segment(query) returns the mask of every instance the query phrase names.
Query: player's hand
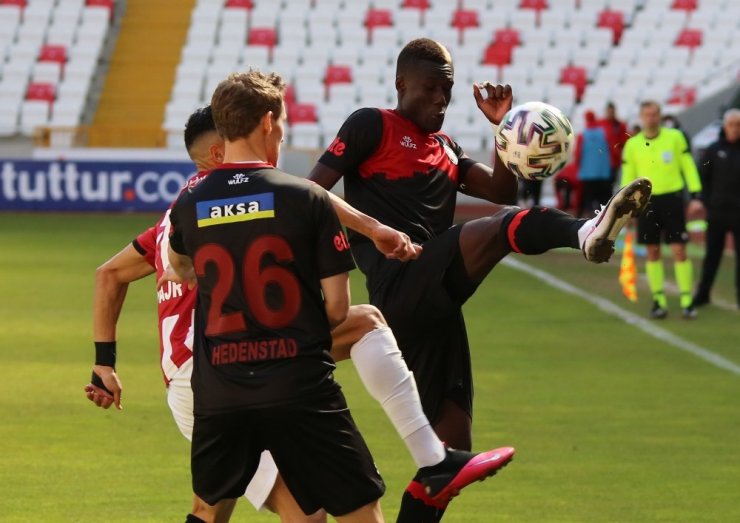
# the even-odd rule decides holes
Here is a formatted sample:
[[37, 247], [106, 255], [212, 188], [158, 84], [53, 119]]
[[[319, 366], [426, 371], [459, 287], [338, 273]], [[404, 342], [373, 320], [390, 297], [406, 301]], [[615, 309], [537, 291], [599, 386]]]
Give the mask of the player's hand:
[[93, 368], [93, 381], [97, 381], [96, 376], [100, 380], [97, 384], [92, 382], [84, 387], [87, 398], [97, 406], [106, 409], [113, 405], [119, 410], [123, 409], [121, 402], [122, 385], [114, 369], [108, 366], [95, 365]]
[[379, 225], [373, 229], [370, 236], [377, 249], [386, 256], [387, 259], [397, 259], [404, 262], [418, 258], [422, 251], [422, 246], [412, 243], [408, 235], [390, 227], [383, 225]]
[[690, 220], [702, 218], [704, 215], [704, 206], [701, 200], [697, 199], [693, 199], [688, 202], [687, 211], [688, 219]]
[[186, 278], [183, 278], [175, 272], [171, 265], [168, 265], [159, 279], [158, 279], [156, 288], [159, 290], [168, 282], [181, 283], [186, 283], [189, 290], [192, 290], [196, 286], [197, 280], [194, 271], [190, 271]]
[[[511, 109], [513, 100], [512, 89], [510, 85], [502, 85], [500, 84], [494, 85], [489, 82], [482, 83], [473, 85], [473, 94], [478, 107], [492, 124], [497, 125], [500, 123], [506, 113]], [[481, 90], [486, 91], [486, 98], [483, 97]]]

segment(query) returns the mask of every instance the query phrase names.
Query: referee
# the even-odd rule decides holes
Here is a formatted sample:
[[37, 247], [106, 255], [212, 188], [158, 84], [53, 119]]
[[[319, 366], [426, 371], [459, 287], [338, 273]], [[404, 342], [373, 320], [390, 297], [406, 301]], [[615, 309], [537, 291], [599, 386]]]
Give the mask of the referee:
[[691, 207], [700, 207], [699, 194], [701, 190], [701, 181], [685, 138], [680, 131], [661, 126], [661, 112], [659, 104], [654, 101], [643, 101], [640, 106], [640, 117], [642, 124], [642, 131], [628, 140], [623, 150], [622, 187], [638, 177], [646, 177], [652, 182], [653, 188], [651, 200], [645, 212], [638, 219], [638, 242], [647, 245], [646, 272], [653, 300], [650, 316], [655, 319], [663, 319], [668, 315], [667, 302], [664, 292], [664, 270], [661, 258], [660, 241], [669, 244], [673, 253], [675, 276], [680, 293], [680, 304], [684, 318], [691, 319], [697, 317], [692, 298], [693, 277], [691, 261], [687, 259], [685, 245], [688, 240], [685, 221], [684, 202], [684, 190], [688, 189]]

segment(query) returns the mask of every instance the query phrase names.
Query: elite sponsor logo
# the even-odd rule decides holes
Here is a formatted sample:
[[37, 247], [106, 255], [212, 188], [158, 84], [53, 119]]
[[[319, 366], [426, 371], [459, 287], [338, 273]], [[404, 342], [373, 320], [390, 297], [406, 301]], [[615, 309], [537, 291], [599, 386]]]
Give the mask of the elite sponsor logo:
[[331, 153], [338, 157], [340, 157], [344, 154], [346, 147], [345, 143], [341, 141], [340, 137], [337, 136], [329, 146], [327, 150]]
[[338, 252], [342, 252], [350, 249], [350, 246], [344, 232], [340, 231], [334, 238], [334, 246]]
[[264, 193], [252, 195], [246, 195], [233, 198], [197, 202], [196, 207], [197, 223], [199, 228], [258, 219], [272, 218], [275, 216], [274, 199], [274, 193]]
[[417, 145], [415, 144], [410, 136], [403, 136], [403, 137], [400, 142], [400, 145], [406, 148], [413, 149], [417, 149]]

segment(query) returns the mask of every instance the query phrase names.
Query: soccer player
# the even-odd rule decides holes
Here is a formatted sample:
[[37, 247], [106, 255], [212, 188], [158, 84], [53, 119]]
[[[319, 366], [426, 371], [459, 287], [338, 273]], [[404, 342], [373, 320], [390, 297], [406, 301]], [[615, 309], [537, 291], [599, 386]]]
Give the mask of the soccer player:
[[269, 449], [289, 489], [304, 512], [310, 514], [322, 508], [342, 522], [383, 522], [378, 500], [386, 489], [363, 439], [355, 425], [338, 384], [333, 379], [334, 363], [330, 356], [331, 330], [347, 318], [350, 302], [348, 272], [354, 264], [328, 193], [276, 169], [284, 130], [283, 82], [279, 76], [252, 71], [231, 76], [219, 84], [211, 99], [215, 123], [225, 142], [224, 164], [180, 195], [172, 208], [169, 256], [172, 269], [187, 282], [197, 279], [197, 292], [192, 383], [194, 412], [191, 464], [194, 492], [207, 503], [204, 510], [188, 515], [188, 521], [218, 521], [228, 516], [256, 470], [262, 452]]
[[693, 275], [692, 263], [686, 256], [686, 244], [689, 238], [686, 229], [684, 206], [684, 190], [688, 189], [691, 200], [689, 209], [700, 209], [702, 205], [700, 200], [701, 184], [699, 174], [682, 131], [661, 126], [661, 106], [655, 101], [643, 101], [640, 106], [640, 118], [643, 131], [627, 140], [623, 151], [622, 186], [630, 184], [638, 177], [645, 177], [651, 180], [653, 187], [653, 195], [646, 211], [638, 220], [638, 242], [647, 245], [646, 272], [653, 300], [650, 318], [663, 320], [668, 314], [667, 301], [664, 291], [664, 269], [660, 250], [661, 239], [670, 246], [673, 254], [675, 277], [680, 293], [680, 305], [683, 317], [690, 320], [696, 317], [696, 312], [692, 299]]
[[[529, 211], [502, 205], [493, 215], [452, 227], [457, 190], [501, 205], [516, 201], [517, 181], [496, 156], [494, 169], [467, 158], [456, 142], [440, 132], [453, 87], [453, 63], [445, 46], [426, 38], [410, 41], [398, 55], [396, 78], [398, 104], [395, 110], [365, 108], [352, 113], [308, 177], [328, 189], [344, 176], [346, 201], [363, 213], [408, 234], [413, 241], [424, 245], [420, 258], [404, 264], [379, 256], [361, 236], [351, 233], [352, 250], [359, 268], [366, 274], [371, 303], [379, 307], [395, 334], [403, 354], [416, 379], [426, 415], [442, 440], [457, 448], [471, 448], [472, 380], [469, 346], [461, 307], [495, 265], [511, 251], [536, 255], [556, 247], [581, 248], [587, 260], [598, 263], [609, 260], [617, 232], [644, 207], [650, 193], [650, 182], [640, 179], [617, 193], [594, 220], [579, 220], [554, 209], [534, 207]], [[404, 495], [399, 521], [439, 521], [447, 504], [434, 502], [412, 482]], [[496, 125], [512, 105], [511, 87], [485, 85], [487, 99], [474, 86], [474, 96], [482, 113]]]
[[[414, 381], [380, 312], [369, 304], [350, 307], [349, 318], [332, 332], [332, 357], [337, 361], [352, 358], [358, 373], [372, 396], [379, 401], [408, 447], [418, 467], [426, 467], [452, 461], [458, 464], [450, 470], [459, 473], [461, 452], [445, 451], [422, 413]], [[107, 340], [96, 344], [102, 348], [115, 346], [115, 326], [123, 304], [128, 283], [156, 272], [159, 278], [168, 263], [167, 251], [169, 224], [169, 210], [155, 226], [142, 233], [135, 241], [101, 266], [97, 271], [94, 316], [95, 340]], [[187, 439], [191, 438], [193, 418], [190, 379], [192, 368], [192, 315], [195, 294], [185, 286], [171, 283], [158, 292], [161, 363], [168, 390], [168, 402], [178, 426]], [[305, 518], [279, 476], [269, 453], [264, 453], [257, 475], [247, 489], [246, 496], [258, 510], [265, 507], [277, 512], [284, 521], [300, 521]], [[219, 166], [223, 159], [223, 141], [216, 132], [210, 106], [194, 112], [189, 119], [185, 129], [185, 143], [188, 153], [199, 171], [191, 184], [205, 176], [205, 172]], [[90, 384], [86, 388], [88, 397], [98, 405], [107, 408], [114, 404], [120, 406], [121, 385], [112, 365], [95, 366], [96, 381], [102, 376], [115, 397]], [[416, 254], [404, 249], [408, 238], [378, 223], [377, 230], [370, 233], [389, 256], [404, 252], [403, 258]], [[511, 449], [499, 449], [501, 460], [482, 466], [476, 464], [491, 456], [485, 453], [476, 458], [469, 454], [467, 470], [478, 468], [472, 476], [483, 477], [492, 470], [492, 465], [503, 465], [510, 457]], [[453, 484], [458, 490], [467, 484], [458, 480]], [[325, 520], [324, 514], [315, 514], [314, 520]], [[427, 472], [439, 474], [438, 468], [430, 467]]]
[[710, 293], [722, 256], [728, 232], [733, 234], [735, 255], [735, 285], [737, 305], [740, 309], [740, 109], [734, 108], [726, 111], [723, 116], [723, 127], [719, 139], [707, 148], [700, 163], [700, 171], [703, 187], [702, 195], [707, 212], [706, 251], [699, 284], [693, 299], [694, 306], [702, 306], [710, 303]]

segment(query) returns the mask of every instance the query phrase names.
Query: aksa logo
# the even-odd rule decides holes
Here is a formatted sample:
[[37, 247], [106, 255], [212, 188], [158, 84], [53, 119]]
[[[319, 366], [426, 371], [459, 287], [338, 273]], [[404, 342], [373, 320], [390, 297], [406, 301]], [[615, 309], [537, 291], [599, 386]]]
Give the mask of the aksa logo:
[[240, 184], [249, 182], [250, 178], [246, 175], [243, 173], [237, 173], [229, 180], [226, 182], [230, 185], [238, 185]]
[[346, 144], [341, 141], [340, 137], [336, 137], [333, 141], [329, 146], [327, 150], [331, 153], [338, 157], [342, 156], [344, 153], [346, 148]]
[[334, 245], [337, 251], [342, 252], [350, 249], [350, 246], [344, 232], [340, 231], [334, 238]]
[[416, 149], [417, 147], [410, 136], [404, 136], [400, 142], [400, 145], [404, 147], [412, 149]]
[[234, 198], [196, 202], [197, 222], [199, 228], [210, 226], [260, 219], [271, 218], [275, 216], [274, 196], [273, 192], [253, 195], [247, 195]]

